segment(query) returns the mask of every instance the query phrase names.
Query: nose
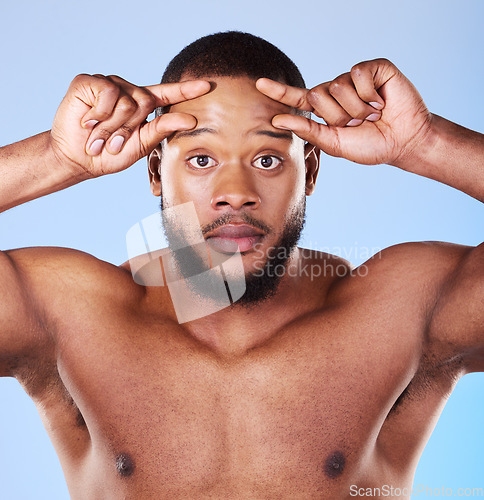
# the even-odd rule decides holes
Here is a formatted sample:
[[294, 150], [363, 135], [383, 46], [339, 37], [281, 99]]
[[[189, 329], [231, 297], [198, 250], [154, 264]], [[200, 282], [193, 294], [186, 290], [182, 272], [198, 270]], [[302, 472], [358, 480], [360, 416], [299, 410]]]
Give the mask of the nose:
[[219, 210], [229, 206], [234, 210], [239, 210], [243, 208], [257, 209], [260, 205], [261, 201], [256, 189], [250, 170], [241, 163], [225, 164], [220, 170], [215, 180], [215, 184], [211, 201], [212, 208]]

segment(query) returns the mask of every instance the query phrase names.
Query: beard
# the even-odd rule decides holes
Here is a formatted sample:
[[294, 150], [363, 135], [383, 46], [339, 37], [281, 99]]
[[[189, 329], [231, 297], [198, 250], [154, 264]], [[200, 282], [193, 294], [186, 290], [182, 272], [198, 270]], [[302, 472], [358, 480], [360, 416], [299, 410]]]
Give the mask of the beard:
[[304, 195], [301, 200], [290, 215], [286, 219], [279, 239], [271, 249], [270, 253], [266, 258], [265, 264], [256, 271], [246, 274], [246, 290], [244, 294], [236, 303], [237, 305], [248, 308], [256, 306], [269, 299], [275, 295], [280, 283], [286, 272], [288, 261], [297, 245], [304, 227], [306, 210], [306, 200]]
[[[231, 301], [231, 307], [254, 308], [275, 295], [282, 279], [285, 275], [287, 270], [287, 264], [300, 238], [305, 224], [306, 212], [306, 198], [304, 192], [298, 202], [289, 215], [285, 217], [284, 224], [277, 242], [268, 251], [264, 261], [259, 261], [256, 271], [249, 272], [244, 275], [233, 278], [229, 281], [224, 274], [225, 287], [230, 298], [229, 283], [233, 285], [233, 279], [243, 280], [245, 284], [245, 293], [236, 301]], [[163, 228], [178, 274], [187, 279], [205, 272], [211, 268], [209, 254], [206, 241], [195, 244], [188, 243], [189, 238], [183, 229], [183, 222], [166, 216], [162, 209], [170, 207], [162, 195], [161, 203]], [[238, 214], [238, 219], [263, 231], [266, 236], [274, 232], [272, 228], [246, 212]], [[209, 283], [205, 282], [202, 289], [192, 289], [193, 295], [215, 301], [220, 301], [220, 292], [213, 292], [217, 289], [215, 281], [213, 288]], [[210, 223], [200, 228], [203, 235], [225, 224], [230, 223], [234, 217], [230, 214], [225, 214]], [[234, 253], [239, 251], [234, 247]], [[247, 252], [241, 252], [242, 257]]]

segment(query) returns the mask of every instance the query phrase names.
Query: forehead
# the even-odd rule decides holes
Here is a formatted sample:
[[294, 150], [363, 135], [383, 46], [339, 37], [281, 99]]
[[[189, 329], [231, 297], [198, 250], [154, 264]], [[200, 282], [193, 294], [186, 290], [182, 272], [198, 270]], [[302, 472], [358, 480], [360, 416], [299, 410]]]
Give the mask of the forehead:
[[210, 92], [198, 98], [171, 106], [170, 112], [180, 112], [192, 114], [197, 118], [197, 127], [206, 126], [218, 127], [224, 124], [239, 128], [261, 125], [278, 130], [272, 127], [271, 120], [276, 114], [293, 113], [292, 108], [271, 99], [259, 92], [255, 85], [255, 81], [246, 77], [222, 77], [214, 78], [209, 78], [212, 88]]

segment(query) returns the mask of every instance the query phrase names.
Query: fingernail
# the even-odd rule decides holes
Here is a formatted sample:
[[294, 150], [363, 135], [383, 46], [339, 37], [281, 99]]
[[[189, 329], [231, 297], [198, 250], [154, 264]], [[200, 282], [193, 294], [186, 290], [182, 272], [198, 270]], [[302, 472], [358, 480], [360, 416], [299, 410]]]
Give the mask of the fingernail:
[[369, 102], [370, 105], [376, 109], [379, 110], [383, 109], [383, 104], [382, 104], [378, 102]]
[[117, 135], [110, 142], [110, 146], [109, 148], [111, 153], [116, 154], [120, 152], [124, 143], [125, 140], [123, 136]]
[[352, 119], [345, 125], [350, 127], [355, 126], [357, 126], [364, 122], [360, 119]]
[[96, 139], [91, 145], [89, 149], [91, 155], [95, 156], [101, 153], [103, 146], [105, 141], [102, 139]]
[[373, 113], [366, 117], [367, 122], [368, 121], [374, 122], [379, 120], [381, 116], [380, 113]]
[[88, 121], [84, 123], [84, 128], [91, 129], [99, 122], [96, 120], [88, 120]]

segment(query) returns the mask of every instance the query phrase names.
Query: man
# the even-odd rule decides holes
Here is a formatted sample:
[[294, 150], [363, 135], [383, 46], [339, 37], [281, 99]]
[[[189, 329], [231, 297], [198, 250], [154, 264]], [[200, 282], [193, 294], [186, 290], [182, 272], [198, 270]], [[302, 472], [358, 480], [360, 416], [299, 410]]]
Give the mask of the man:
[[[390, 487], [394, 498], [408, 493], [417, 461], [449, 393], [461, 375], [484, 369], [483, 246], [472, 248], [440, 243], [403, 244], [385, 250], [358, 269], [332, 255], [304, 251], [296, 246], [304, 219], [305, 197], [314, 191], [320, 150], [364, 164], [386, 163], [449, 184], [477, 198], [484, 199], [483, 136], [429, 113], [416, 90], [388, 60], [362, 62], [331, 82], [306, 90], [297, 68], [277, 48], [249, 34], [225, 33], [203, 38], [182, 51], [168, 66], [162, 84], [141, 89], [117, 77], [79, 76], [73, 82], [55, 117], [52, 131], [2, 149], [0, 201], [3, 210], [86, 179], [123, 170], [147, 155], [151, 188], [168, 211], [190, 201], [194, 205], [208, 250], [193, 248], [192, 259], [240, 253], [247, 293], [230, 306], [188, 322], [179, 322], [169, 287], [139, 283], [131, 277], [140, 260], [116, 267], [81, 252], [57, 248], [30, 248], [1, 253], [0, 370], [4, 376], [15, 376], [35, 402], [58, 453], [72, 498], [348, 498], [360, 489]], [[165, 227], [170, 243], [180, 234], [188, 241], [180, 221], [167, 221]], [[309, 265], [324, 270], [316, 280], [302, 271]], [[161, 108], [152, 123], [144, 120], [157, 107]], [[324, 120], [326, 125], [309, 120], [310, 111]], [[190, 290], [186, 299], [195, 299], [200, 290]], [[227, 281], [238, 274], [229, 266]]]

